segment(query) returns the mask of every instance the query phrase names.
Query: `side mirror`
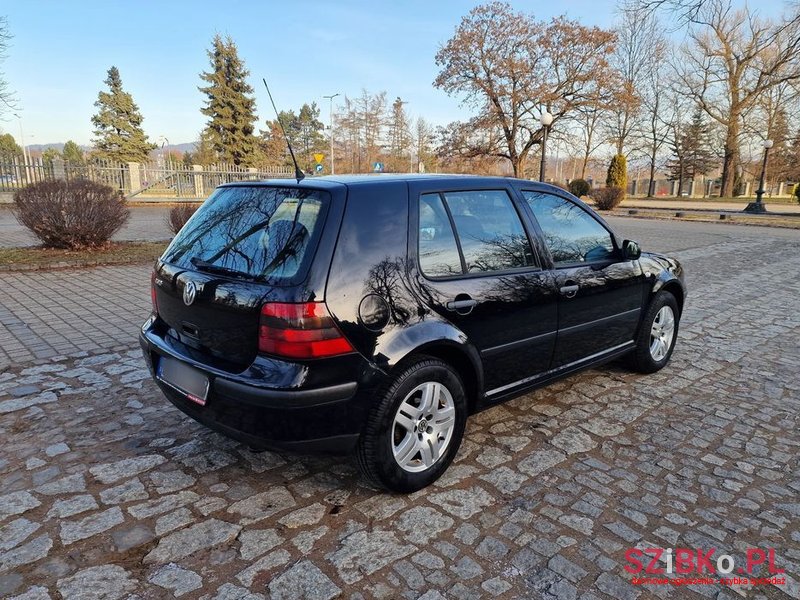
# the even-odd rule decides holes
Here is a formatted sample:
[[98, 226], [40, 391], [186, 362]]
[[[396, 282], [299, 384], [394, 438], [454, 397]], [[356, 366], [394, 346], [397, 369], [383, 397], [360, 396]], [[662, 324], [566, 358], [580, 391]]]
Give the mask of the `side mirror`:
[[640, 258], [641, 254], [641, 249], [638, 243], [634, 241], [630, 240], [624, 240], [622, 244], [622, 255], [625, 260], [635, 260]]

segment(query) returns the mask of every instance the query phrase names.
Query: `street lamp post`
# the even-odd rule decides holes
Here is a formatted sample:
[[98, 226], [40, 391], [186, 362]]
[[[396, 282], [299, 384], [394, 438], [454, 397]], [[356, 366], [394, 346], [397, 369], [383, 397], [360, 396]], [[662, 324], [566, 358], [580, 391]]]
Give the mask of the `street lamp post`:
[[27, 150], [25, 142], [22, 119], [20, 115], [14, 112], [14, 115], [18, 121], [20, 132], [20, 142], [22, 147], [23, 153], [23, 160], [26, 164], [30, 162], [30, 157]]
[[540, 120], [543, 130], [543, 134], [541, 146], [541, 156], [539, 180], [543, 183], [545, 180], [546, 164], [546, 145], [549, 129], [553, 121], [553, 115], [546, 109], [541, 113]]
[[334, 134], [332, 113], [333, 99], [341, 94], [340, 93], [336, 93], [332, 95], [326, 95], [322, 97], [330, 100], [329, 112], [330, 141], [330, 153], [331, 175], [335, 174], [334, 153]]
[[759, 187], [756, 192], [756, 201], [750, 203], [745, 207], [744, 212], [753, 213], [767, 213], [766, 208], [763, 202], [764, 187], [766, 171], [768, 162], [768, 154], [774, 143], [773, 140], [768, 139], [763, 142], [764, 153], [759, 183]]

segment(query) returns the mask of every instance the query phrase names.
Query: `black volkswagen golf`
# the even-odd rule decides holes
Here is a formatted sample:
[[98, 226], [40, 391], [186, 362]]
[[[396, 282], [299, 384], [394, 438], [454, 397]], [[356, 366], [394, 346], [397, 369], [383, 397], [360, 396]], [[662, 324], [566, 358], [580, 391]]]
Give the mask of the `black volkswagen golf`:
[[156, 382], [170, 401], [197, 421], [255, 448], [354, 453], [366, 478], [394, 491], [411, 492], [434, 482], [452, 462], [461, 442], [468, 415], [582, 369], [625, 355], [633, 369], [647, 374], [663, 367], [671, 358], [686, 293], [681, 266], [672, 258], [641, 252], [636, 242], [619, 239], [601, 217], [572, 195], [549, 185], [516, 179], [445, 175], [325, 177], [298, 182], [282, 180], [221, 185], [189, 221], [156, 264], [152, 279], [153, 314], [141, 328], [140, 343]]

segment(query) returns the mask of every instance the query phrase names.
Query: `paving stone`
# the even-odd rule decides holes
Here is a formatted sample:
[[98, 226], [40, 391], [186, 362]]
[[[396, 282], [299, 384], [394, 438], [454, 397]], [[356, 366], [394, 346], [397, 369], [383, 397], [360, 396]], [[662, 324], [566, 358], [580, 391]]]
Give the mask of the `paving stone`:
[[241, 544], [240, 553], [242, 559], [249, 561], [262, 555], [284, 542], [284, 538], [274, 529], [260, 530], [256, 530], [246, 529], [240, 534], [239, 539]]
[[591, 436], [574, 427], [570, 427], [556, 434], [549, 442], [558, 448], [569, 454], [587, 452], [598, 445]]
[[23, 593], [19, 595], [7, 598], [9, 600], [51, 600], [51, 597], [46, 588], [41, 586], [33, 586]]
[[34, 538], [27, 542], [12, 549], [0, 554], [0, 574], [20, 566], [30, 564], [42, 559], [47, 556], [53, 545], [52, 540], [49, 535], [45, 534]]
[[517, 469], [531, 477], [534, 477], [564, 461], [567, 457], [564, 453], [558, 450], [552, 450], [545, 449], [535, 451], [526, 457], [517, 464]]
[[63, 499], [59, 499], [54, 502], [50, 510], [48, 511], [47, 516], [51, 518], [65, 518], [91, 510], [100, 508], [93, 496], [87, 494], [83, 494]]
[[236, 575], [237, 579], [248, 588], [253, 586], [255, 578], [263, 573], [271, 571], [289, 562], [291, 556], [287, 550], [279, 549], [264, 556], [252, 564]]
[[499, 577], [494, 577], [485, 581], [481, 584], [481, 588], [493, 596], [500, 596], [512, 588], [512, 585], [507, 581]]
[[125, 520], [119, 507], [114, 507], [107, 510], [97, 513], [92, 514], [81, 519], [72, 521], [62, 521], [60, 531], [61, 540], [64, 545], [68, 545], [83, 539], [88, 538], [108, 530], [120, 524]]
[[125, 569], [117, 565], [101, 565], [80, 570], [72, 576], [58, 580], [57, 585], [58, 590], [64, 600], [116, 600], [125, 597], [136, 589], [136, 582]]
[[30, 407], [49, 403], [56, 402], [57, 398], [57, 394], [50, 392], [45, 392], [36, 396], [29, 396], [8, 400], [0, 401], [0, 414], [13, 413]]
[[315, 524], [321, 520], [326, 511], [325, 507], [320, 503], [316, 503], [309, 506], [295, 510], [280, 519], [279, 523], [291, 529]]
[[170, 534], [160, 539], [157, 546], [143, 558], [145, 563], [163, 563], [180, 560], [198, 551], [229, 543], [236, 538], [241, 529], [240, 526], [212, 518], [187, 528]]
[[160, 587], [170, 590], [176, 598], [202, 587], [202, 578], [195, 572], [181, 567], [173, 563], [170, 563], [159, 568], [149, 576], [148, 581]]
[[36, 487], [35, 491], [41, 494], [52, 496], [73, 493], [77, 493], [86, 491], [86, 484], [83, 474], [77, 473]]
[[6, 495], [0, 496], [0, 522], [10, 516], [21, 514], [32, 509], [37, 507], [42, 503], [27, 491], [17, 491]]
[[252, 524], [270, 517], [275, 514], [295, 506], [296, 502], [289, 491], [284, 487], [274, 487], [268, 491], [260, 493], [232, 504], [226, 512], [241, 515], [241, 522], [245, 525]]
[[162, 455], [153, 454], [119, 460], [113, 463], [108, 463], [92, 467], [88, 470], [92, 475], [102, 483], [108, 484], [132, 477], [155, 467], [167, 461]]
[[414, 546], [400, 543], [393, 532], [377, 530], [372, 532], [358, 531], [345, 538], [338, 549], [325, 557], [334, 565], [343, 581], [348, 585], [352, 585], [364, 577], [370, 575], [393, 561], [406, 557], [415, 550]]
[[440, 533], [451, 528], [454, 523], [453, 519], [443, 514], [431, 507], [414, 507], [395, 518], [394, 524], [403, 534], [406, 539], [415, 544], [426, 544], [432, 539], [439, 537]]
[[314, 563], [308, 560], [304, 560], [297, 563], [269, 583], [270, 597], [275, 600], [298, 600], [302, 599], [315, 600], [330, 600], [340, 595], [341, 591]]
[[190, 510], [184, 507], [181, 507], [174, 511], [160, 517], [156, 520], [155, 531], [156, 535], [160, 537], [165, 534], [187, 525], [193, 521], [193, 516]]
[[31, 521], [25, 518], [18, 518], [4, 526], [0, 527], [0, 551], [9, 550], [18, 545], [40, 528], [40, 524]]
[[229, 583], [225, 583], [218, 589], [217, 593], [213, 598], [213, 600], [265, 600], [265, 595], [254, 593], [249, 592], [246, 588], [239, 587]]
[[588, 575], [587, 571], [575, 563], [560, 555], [561, 554], [557, 554], [552, 557], [548, 563], [548, 568], [554, 572], [565, 577], [573, 583], [577, 583], [582, 579]]
[[132, 548], [143, 545], [154, 539], [153, 531], [143, 524], [138, 524], [128, 528], [114, 530], [111, 535], [116, 550], [120, 552], [124, 552]]
[[430, 495], [431, 502], [435, 505], [439, 506], [445, 511], [452, 515], [462, 519], [467, 519], [478, 513], [486, 507], [494, 503], [494, 498], [484, 489], [479, 486], [474, 486], [468, 489], [456, 489]]
[[146, 499], [150, 496], [146, 491], [141, 481], [137, 477], [120, 485], [102, 490], [100, 494], [101, 501], [105, 504], [118, 504], [131, 502], [133, 501]]
[[61, 443], [54, 444], [49, 446], [44, 450], [48, 457], [52, 457], [66, 453], [70, 451], [69, 446], [65, 443], [61, 442]]
[[597, 589], [618, 600], [635, 600], [641, 593], [634, 588], [627, 582], [618, 576], [607, 573], [602, 573], [594, 583]]
[[136, 519], [143, 519], [169, 512], [178, 508], [197, 501], [201, 498], [196, 492], [185, 490], [174, 494], [164, 496], [136, 505], [127, 508], [127, 512]]

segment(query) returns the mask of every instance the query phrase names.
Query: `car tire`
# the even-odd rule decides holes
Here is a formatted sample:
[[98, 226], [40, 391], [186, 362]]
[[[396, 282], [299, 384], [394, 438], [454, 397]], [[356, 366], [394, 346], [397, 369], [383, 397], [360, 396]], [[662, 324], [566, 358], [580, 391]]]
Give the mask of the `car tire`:
[[356, 450], [359, 467], [365, 478], [375, 485], [398, 493], [410, 493], [426, 487], [438, 479], [454, 459], [462, 440], [466, 423], [467, 403], [464, 387], [460, 377], [452, 367], [438, 359], [422, 356], [403, 367], [379, 392], [378, 401], [371, 411]]
[[652, 299], [641, 322], [637, 336], [635, 348], [630, 356], [630, 363], [632, 368], [641, 373], [652, 373], [661, 369], [669, 362], [677, 340], [680, 317], [680, 312], [676, 299], [670, 292], [660, 291]]

